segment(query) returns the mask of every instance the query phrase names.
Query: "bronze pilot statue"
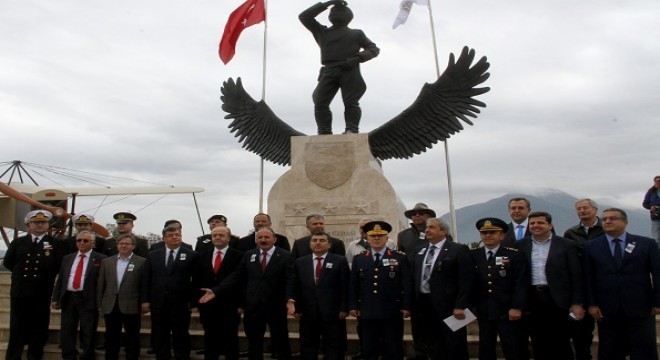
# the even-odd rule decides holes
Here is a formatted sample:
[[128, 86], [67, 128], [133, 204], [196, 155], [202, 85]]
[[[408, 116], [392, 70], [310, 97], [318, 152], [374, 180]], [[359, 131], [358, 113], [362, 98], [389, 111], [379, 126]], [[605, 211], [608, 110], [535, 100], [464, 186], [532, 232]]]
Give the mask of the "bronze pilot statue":
[[[319, 73], [318, 82], [313, 94], [314, 112], [319, 135], [332, 134], [332, 115], [329, 106], [340, 88], [345, 109], [344, 115], [346, 126], [344, 133], [358, 133], [361, 111], [359, 101], [366, 91], [366, 84], [360, 72], [360, 63], [370, 60], [379, 54], [379, 49], [361, 30], [351, 29], [347, 26], [353, 18], [353, 13], [348, 7], [345, 1], [333, 0], [322, 3], [318, 3], [303, 11], [299, 16], [300, 21], [313, 35], [321, 51], [321, 60], [322, 66]], [[329, 28], [319, 23], [315, 18], [330, 7], [329, 20], [332, 24]]]

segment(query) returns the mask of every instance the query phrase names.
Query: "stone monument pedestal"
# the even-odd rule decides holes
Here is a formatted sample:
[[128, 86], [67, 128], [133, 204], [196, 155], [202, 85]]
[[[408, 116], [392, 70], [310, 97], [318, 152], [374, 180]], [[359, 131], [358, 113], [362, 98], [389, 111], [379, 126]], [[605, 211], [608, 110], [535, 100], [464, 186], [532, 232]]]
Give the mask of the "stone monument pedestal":
[[272, 219], [274, 230], [287, 236], [291, 241], [309, 234], [305, 226], [306, 215], [319, 214], [325, 216], [326, 230], [330, 235], [341, 239], [346, 243], [359, 238], [358, 224], [361, 219], [367, 217], [386, 221], [394, 227], [390, 239], [396, 240], [397, 232], [408, 227], [408, 223], [403, 214], [405, 207], [384, 175], [378, 161], [372, 156], [368, 141], [368, 134], [348, 134], [344, 135], [324, 135], [291, 137], [291, 169], [281, 176], [272, 187], [268, 196], [268, 212]]

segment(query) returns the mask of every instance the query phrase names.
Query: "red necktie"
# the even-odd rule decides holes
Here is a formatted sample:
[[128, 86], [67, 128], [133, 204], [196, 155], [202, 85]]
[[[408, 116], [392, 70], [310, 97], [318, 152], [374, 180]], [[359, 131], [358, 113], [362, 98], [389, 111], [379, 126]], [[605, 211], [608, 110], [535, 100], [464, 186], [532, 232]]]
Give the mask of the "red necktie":
[[222, 253], [221, 251], [217, 251], [213, 267], [214, 273], [216, 273], [217, 274], [220, 268], [222, 261]]
[[318, 281], [319, 282], [322, 269], [322, 265], [323, 259], [322, 257], [316, 257], [317, 263], [315, 269], [315, 281], [318, 285]]
[[73, 289], [77, 290], [80, 289], [84, 264], [84, 260], [86, 255], [82, 254], [81, 253], [80, 258], [80, 259], [77, 265], [74, 276], [72, 285]]
[[267, 252], [265, 251], [263, 251], [262, 255], [261, 268], [262, 272], [264, 272], [267, 265]]

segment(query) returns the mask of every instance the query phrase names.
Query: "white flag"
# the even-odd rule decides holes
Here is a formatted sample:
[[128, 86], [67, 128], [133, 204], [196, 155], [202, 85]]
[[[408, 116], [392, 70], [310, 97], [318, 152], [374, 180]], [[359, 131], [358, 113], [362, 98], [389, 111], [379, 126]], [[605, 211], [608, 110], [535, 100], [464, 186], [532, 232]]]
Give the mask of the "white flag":
[[406, 21], [412, 8], [413, 3], [420, 5], [424, 5], [428, 6], [428, 0], [402, 0], [400, 6], [400, 10], [397, 16], [393, 25], [393, 29], [396, 29], [400, 25], [405, 24]]

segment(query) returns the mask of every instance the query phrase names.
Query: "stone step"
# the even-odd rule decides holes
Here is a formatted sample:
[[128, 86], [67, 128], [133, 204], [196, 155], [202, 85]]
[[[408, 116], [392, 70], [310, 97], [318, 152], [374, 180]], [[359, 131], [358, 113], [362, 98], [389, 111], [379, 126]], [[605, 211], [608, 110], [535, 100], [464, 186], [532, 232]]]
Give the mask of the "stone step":
[[[47, 341], [47, 346], [58, 346], [61, 333], [60, 327], [51, 325]], [[203, 331], [199, 330], [191, 330], [190, 332], [192, 349], [199, 349], [203, 348]], [[357, 334], [347, 334], [348, 345], [347, 354], [353, 354], [359, 351], [359, 344]], [[150, 330], [142, 328], [140, 332], [140, 342], [142, 350], [150, 348]], [[300, 347], [299, 342], [299, 333], [290, 331], [289, 334], [292, 352], [294, 353], [299, 352]], [[0, 325], [0, 344], [7, 344], [9, 334], [9, 330], [7, 325]], [[248, 347], [248, 343], [244, 331], [239, 330], [239, 347], [242, 351], [246, 351]], [[412, 335], [404, 335], [404, 344], [406, 351], [412, 351]], [[99, 326], [97, 329], [96, 344], [102, 344], [105, 328]], [[267, 350], [269, 345], [270, 333], [267, 331], [265, 335], [265, 350]], [[478, 344], [478, 337], [471, 336], [473, 344]], [[6, 345], [4, 348], [0, 345], [0, 350], [6, 350]]]
[[[10, 314], [9, 307], [0, 306], [0, 324], [9, 324]], [[203, 330], [198, 313], [191, 313], [191, 321], [190, 330]], [[353, 317], [348, 317], [346, 320], [348, 334], [356, 334], [357, 320]], [[51, 310], [50, 325], [59, 325], [61, 322], [61, 310]], [[290, 332], [299, 332], [299, 321], [289, 315], [288, 320], [288, 328]], [[148, 330], [151, 326], [151, 313], [142, 315], [141, 320], [141, 327]], [[474, 322], [468, 326], [468, 333], [473, 334], [478, 334], [478, 328], [476, 322]], [[410, 323], [409, 319], [404, 319], [404, 333], [409, 334], [411, 333]], [[104, 316], [99, 316], [99, 326], [104, 326]], [[238, 329], [242, 331], [242, 322]]]
[[[47, 345], [44, 349], [44, 355], [43, 360], [61, 360], [61, 353], [59, 347], [51, 344], [52, 345]], [[140, 358], [145, 360], [150, 359], [155, 359], [155, 355], [148, 355], [146, 349], [142, 349], [140, 356]], [[0, 357], [4, 358], [6, 352], [7, 344], [5, 343], [0, 343]], [[191, 360], [203, 360], [203, 355], [196, 354], [196, 352], [192, 350], [191, 355]], [[96, 360], [104, 360], [104, 352], [96, 350]], [[270, 354], [264, 352], [264, 360], [271, 360]], [[347, 360], [351, 360], [351, 353], [344, 358]], [[471, 357], [470, 360], [477, 360], [477, 357]], [[498, 360], [503, 360], [503, 358], [498, 358]]]

